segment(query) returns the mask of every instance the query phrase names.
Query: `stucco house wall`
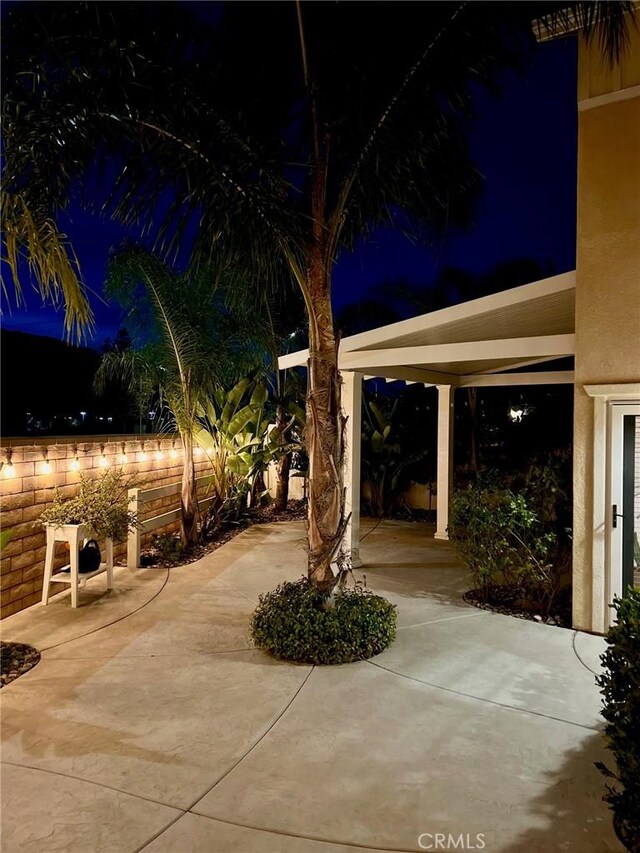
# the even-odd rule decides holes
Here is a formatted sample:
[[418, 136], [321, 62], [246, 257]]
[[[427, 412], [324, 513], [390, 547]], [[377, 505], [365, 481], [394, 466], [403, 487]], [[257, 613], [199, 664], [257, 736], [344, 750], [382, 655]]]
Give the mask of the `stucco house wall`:
[[576, 303], [575, 409], [574, 421], [574, 627], [594, 631], [594, 618], [592, 601], [594, 521], [594, 401], [584, 390], [584, 385], [636, 383], [640, 381], [640, 32], [632, 27], [631, 42], [619, 66], [609, 69], [596, 44], [589, 46], [582, 43], [579, 50], [578, 100], [579, 116]]

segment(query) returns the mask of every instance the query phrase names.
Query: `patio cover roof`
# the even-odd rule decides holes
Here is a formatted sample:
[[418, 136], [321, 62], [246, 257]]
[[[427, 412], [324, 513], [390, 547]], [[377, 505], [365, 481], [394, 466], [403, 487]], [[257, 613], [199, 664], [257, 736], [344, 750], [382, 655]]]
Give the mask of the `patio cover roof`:
[[[550, 384], [573, 382], [573, 370], [525, 372], [521, 369], [575, 355], [575, 270], [546, 279], [344, 338], [340, 344], [339, 367], [344, 371], [429, 384], [446, 384], [456, 387], [496, 385]], [[279, 368], [305, 366], [309, 356], [307, 349], [279, 357]]]

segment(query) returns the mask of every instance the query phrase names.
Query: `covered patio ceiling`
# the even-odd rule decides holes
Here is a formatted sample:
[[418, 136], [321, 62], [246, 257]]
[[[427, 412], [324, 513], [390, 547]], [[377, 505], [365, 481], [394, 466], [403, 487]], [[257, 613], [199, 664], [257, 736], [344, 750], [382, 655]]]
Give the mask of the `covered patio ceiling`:
[[[344, 338], [340, 344], [339, 363], [341, 371], [354, 371], [368, 378], [377, 377], [436, 385], [445, 384], [457, 387], [573, 382], [573, 371], [522, 372], [522, 368], [573, 356], [575, 351], [575, 275], [573, 271], [355, 335]], [[309, 355], [308, 349], [279, 357], [280, 369], [306, 365]]]
[[[453, 411], [456, 388], [574, 383], [574, 370], [556, 369], [575, 354], [575, 270], [532, 283], [345, 338], [340, 345], [338, 363], [343, 379], [343, 407], [347, 415], [345, 466], [346, 515], [349, 519], [344, 545], [355, 565], [359, 565], [360, 519], [360, 453], [362, 380], [376, 377], [438, 386], [437, 469], [437, 513], [435, 539], [448, 539], [448, 522], [453, 470]], [[279, 357], [279, 369], [306, 366], [309, 356], [308, 349]]]

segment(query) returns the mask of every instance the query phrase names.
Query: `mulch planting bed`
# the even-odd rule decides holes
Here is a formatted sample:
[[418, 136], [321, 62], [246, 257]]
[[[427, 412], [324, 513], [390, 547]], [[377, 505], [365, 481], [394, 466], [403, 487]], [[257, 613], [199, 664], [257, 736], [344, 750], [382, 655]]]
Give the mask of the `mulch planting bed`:
[[[153, 547], [143, 551], [141, 555], [141, 567], [152, 567], [171, 568], [195, 562], [218, 548], [252, 525], [273, 522], [302, 520], [306, 519], [307, 511], [306, 501], [300, 500], [291, 500], [288, 505], [288, 509], [281, 513], [275, 513], [272, 506], [257, 509], [244, 516], [236, 522], [227, 523], [206, 538], [196, 546], [172, 555], [162, 554], [158, 549]], [[176, 534], [175, 539], [177, 544], [180, 537]]]
[[486, 601], [483, 590], [470, 590], [463, 594], [463, 598], [466, 602], [478, 608], [533, 621], [556, 626], [570, 628], [572, 624], [571, 601], [570, 590], [565, 590], [557, 596], [551, 611], [547, 614], [539, 612], [532, 604], [521, 600], [516, 600], [506, 591], [498, 587], [490, 588]]

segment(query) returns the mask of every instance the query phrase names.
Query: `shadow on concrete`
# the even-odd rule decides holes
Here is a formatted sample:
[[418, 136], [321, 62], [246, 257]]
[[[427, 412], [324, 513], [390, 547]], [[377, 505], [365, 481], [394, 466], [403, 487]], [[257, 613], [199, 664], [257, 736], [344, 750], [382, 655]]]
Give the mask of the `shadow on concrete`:
[[[543, 790], [538, 797], [528, 803], [529, 816], [540, 825], [536, 828], [529, 828], [507, 846], [501, 849], [501, 853], [546, 853], [550, 851], [566, 851], [570, 853], [616, 853], [624, 850], [614, 833], [611, 814], [601, 800], [605, 792], [603, 778], [594, 763], [605, 758], [606, 752], [602, 735], [594, 732], [586, 737], [580, 748], [566, 752], [555, 771], [547, 774]], [[577, 801], [576, 790], [580, 790], [582, 805]]]

